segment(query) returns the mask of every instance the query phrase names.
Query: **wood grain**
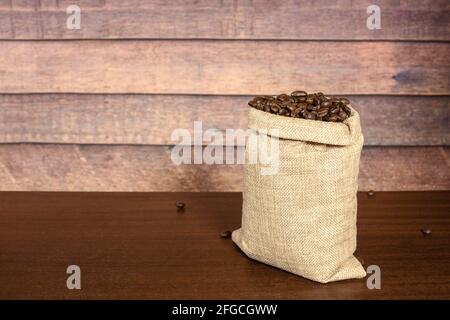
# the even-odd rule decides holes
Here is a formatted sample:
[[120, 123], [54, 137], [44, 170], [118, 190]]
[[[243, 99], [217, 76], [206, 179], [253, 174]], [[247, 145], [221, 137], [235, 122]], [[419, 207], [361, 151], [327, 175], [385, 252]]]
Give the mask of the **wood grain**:
[[[193, 121], [201, 121], [205, 130], [214, 128], [223, 132], [227, 129], [247, 129], [247, 104], [251, 96], [208, 96], [186, 95], [119, 95], [35, 94], [33, 95], [0, 95], [0, 143], [62, 143], [85, 144], [135, 144], [164, 145], [178, 143], [170, 138], [172, 133], [177, 127], [186, 129], [193, 135]], [[381, 96], [350, 96], [350, 100], [354, 103], [361, 116], [366, 145], [448, 145], [450, 138], [449, 118], [450, 106], [448, 97]]]
[[[353, 40], [450, 40], [450, 24], [449, 20], [450, 8], [448, 1], [401, 1], [383, 0], [376, 3], [381, 9], [381, 30], [369, 30], [366, 26], [366, 21], [369, 16], [366, 11], [373, 1], [364, 1], [350, 2], [346, 0], [330, 1], [294, 1], [288, 0], [278, 1], [264, 0], [242, 1], [237, 2], [228, 0], [178, 1], [111, 0], [99, 1], [41, 1], [37, 0], [22, 2], [5, 0], [0, 2], [0, 39], [148, 39], [298, 39]], [[66, 29], [66, 7], [76, 3], [81, 9], [81, 30]]]
[[[174, 165], [171, 159], [171, 148], [159, 146], [111, 146], [89, 145], [48, 145], [13, 144], [9, 145], [0, 145], [0, 190], [35, 191], [209, 191], [242, 191], [242, 165]], [[450, 171], [449, 148], [437, 147], [368, 147], [363, 150], [359, 178], [359, 190], [399, 191], [424, 190], [450, 190]]]
[[216, 94], [269, 94], [301, 88], [311, 92], [321, 91], [333, 94], [381, 94], [450, 95], [449, 77], [450, 71], [450, 43], [393, 42], [261, 41], [178, 41], [174, 40], [136, 41], [88, 41], [1, 41], [0, 47], [0, 93], [167, 93]]
[[[218, 234], [225, 230], [234, 230], [240, 226], [242, 199], [239, 193], [2, 193], [0, 195], [0, 269], [0, 299], [388, 299], [448, 299], [450, 295], [450, 201], [450, 192], [377, 193], [369, 198], [364, 194], [358, 194], [358, 248], [356, 254], [363, 262], [363, 266], [378, 265], [381, 269], [381, 290], [368, 290], [365, 279], [343, 281], [322, 285], [249, 259], [228, 239], [221, 239]], [[67, 267], [73, 263], [81, 267], [81, 290], [66, 289]], [[178, 200], [186, 203], [186, 211], [178, 214], [174, 204]], [[421, 228], [432, 229], [432, 234], [426, 237], [421, 234]]]

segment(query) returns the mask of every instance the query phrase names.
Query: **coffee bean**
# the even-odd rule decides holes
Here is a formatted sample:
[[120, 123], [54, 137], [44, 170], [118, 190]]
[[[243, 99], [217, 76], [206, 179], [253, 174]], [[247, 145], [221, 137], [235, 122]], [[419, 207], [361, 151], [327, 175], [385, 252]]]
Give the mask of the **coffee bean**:
[[297, 105], [295, 104], [289, 104], [288, 106], [287, 104], [287, 109], [292, 112], [297, 109]]
[[289, 98], [289, 95], [285, 94], [281, 94], [277, 96], [277, 99], [281, 101], [284, 101], [289, 100], [290, 96]]
[[300, 107], [298, 107], [298, 108], [294, 110], [291, 114], [292, 117], [300, 117], [300, 115], [301, 111], [305, 110]]
[[317, 105], [308, 105], [306, 108], [307, 110], [312, 111], [318, 110], [320, 107]]
[[344, 112], [349, 116], [351, 115], [351, 110], [348, 106], [344, 105], [343, 108]]
[[333, 115], [339, 113], [340, 109], [340, 108], [336, 106], [332, 106], [334, 107], [330, 108], [329, 113], [331, 115]]
[[271, 104], [270, 110], [274, 112], [275, 113], [279, 113], [281, 109], [282, 108], [278, 105], [274, 104], [272, 106]]
[[220, 233], [220, 237], [223, 238], [230, 238], [232, 234], [232, 232], [227, 230], [228, 231], [224, 231]]
[[350, 104], [350, 101], [348, 99], [344, 98], [340, 98], [340, 100], [339, 98], [340, 102], [344, 103], [345, 105]]
[[303, 91], [295, 91], [291, 93], [291, 96], [296, 97], [303, 97], [307, 96], [307, 92]]
[[176, 204], [175, 204], [177, 208], [178, 209], [180, 210], [185, 208], [185, 204], [182, 202], [176, 202]]
[[338, 114], [338, 116], [341, 121], [345, 120], [348, 116], [347, 117], [347, 113], [345, 113], [342, 109]]
[[315, 115], [312, 113], [308, 113], [305, 115], [305, 119], [314, 120], [316, 119], [316, 115]]
[[310, 94], [304, 91], [294, 91], [289, 95], [284, 93], [276, 96], [259, 96], [254, 98], [248, 103], [250, 107], [277, 115], [311, 120], [335, 122], [341, 122], [351, 116], [351, 110], [347, 105], [350, 103], [348, 99], [327, 96], [321, 92]]
[[334, 115], [332, 115], [328, 117], [328, 121], [332, 122], [336, 122], [339, 121], [339, 120], [338, 116]]
[[331, 106], [331, 102], [329, 101], [324, 101], [321, 103], [321, 107], [327, 107]]
[[431, 230], [429, 229], [421, 229], [422, 234], [425, 235], [430, 235], [431, 234]]
[[331, 103], [338, 103], [339, 101], [339, 99], [335, 97], [332, 97], [330, 100]]
[[329, 111], [329, 108], [325, 107], [323, 107], [319, 109], [318, 112], [318, 116], [323, 117], [327, 115]]

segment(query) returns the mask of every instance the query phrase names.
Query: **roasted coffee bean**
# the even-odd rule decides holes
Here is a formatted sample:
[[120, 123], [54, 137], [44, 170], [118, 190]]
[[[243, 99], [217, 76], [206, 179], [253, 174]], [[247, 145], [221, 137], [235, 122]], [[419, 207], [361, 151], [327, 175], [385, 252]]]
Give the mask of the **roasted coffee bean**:
[[351, 109], [347, 106], [345, 105], [343, 108], [344, 112], [349, 116], [351, 115]]
[[340, 109], [339, 107], [335, 106], [334, 106], [329, 110], [329, 114], [332, 115], [339, 113]]
[[291, 93], [291, 96], [296, 97], [303, 97], [307, 96], [307, 92], [303, 91], [295, 91]]
[[335, 97], [332, 97], [330, 100], [330, 101], [333, 105], [333, 103], [338, 103], [339, 101], [339, 99]]
[[281, 109], [281, 107], [280, 106], [276, 104], [272, 104], [270, 108], [271, 111], [275, 113], [279, 113]]
[[248, 102], [248, 105], [252, 107], [256, 108], [258, 105], [255, 100], [252, 100]]
[[340, 102], [344, 103], [345, 105], [350, 104], [350, 101], [348, 99], [344, 98], [340, 98], [340, 100], [339, 98]]
[[288, 106], [287, 104], [287, 109], [292, 112], [297, 109], [297, 105], [295, 104], [289, 104]]
[[332, 115], [328, 117], [328, 121], [332, 122], [336, 122], [339, 121], [339, 120], [338, 116], [334, 115]]
[[321, 103], [321, 107], [327, 107], [331, 106], [331, 102], [329, 101], [324, 101]]
[[325, 107], [323, 107], [318, 110], [318, 115], [319, 117], [323, 117], [327, 115], [329, 111], [329, 108]]
[[248, 103], [250, 107], [277, 115], [312, 120], [336, 122], [341, 122], [351, 116], [351, 109], [347, 106], [349, 103], [349, 99], [327, 96], [320, 92], [313, 94], [309, 94], [304, 91], [294, 91], [289, 95], [284, 93], [276, 96], [257, 96]]
[[310, 97], [308, 97], [305, 102], [308, 104], [313, 104], [314, 102], [314, 98]]
[[291, 116], [294, 117], [300, 117], [300, 115], [301, 111], [305, 110], [299, 107], [296, 109], [292, 112], [291, 111]]
[[281, 101], [284, 101], [289, 100], [290, 96], [286, 94], [281, 94], [277, 96], [277, 99]]
[[430, 235], [431, 234], [431, 230], [429, 229], [421, 229], [422, 234], [425, 235]]
[[306, 112], [305, 119], [314, 120], [316, 119], [316, 115], [315, 115], [312, 113], [308, 112], [307, 114]]
[[311, 105], [309, 105], [305, 108], [309, 111], [314, 111], [319, 109], [320, 107], [317, 105], [309, 104]]
[[178, 210], [181, 210], [185, 208], [185, 204], [182, 202], [176, 202], [175, 204]]
[[220, 237], [223, 238], [230, 238], [232, 234], [232, 232], [227, 230], [228, 231], [223, 231], [220, 233]]
[[338, 115], [339, 119], [342, 121], [346, 119], [347, 119], [348, 115], [347, 117], [347, 113], [345, 113], [341, 108], [341, 110]]

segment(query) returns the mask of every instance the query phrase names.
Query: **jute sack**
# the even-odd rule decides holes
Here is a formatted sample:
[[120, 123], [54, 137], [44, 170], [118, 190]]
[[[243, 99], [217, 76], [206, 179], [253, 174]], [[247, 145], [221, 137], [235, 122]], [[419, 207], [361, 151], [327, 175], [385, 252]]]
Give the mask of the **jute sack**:
[[[321, 283], [354, 278], [363, 278], [366, 274], [361, 264], [353, 255], [356, 248], [357, 184], [360, 156], [363, 140], [358, 113], [351, 107], [351, 116], [342, 123], [325, 122], [280, 116], [250, 108], [249, 115], [249, 128], [261, 133], [278, 129], [278, 134], [256, 134], [257, 143], [279, 138], [279, 164], [278, 173], [270, 175], [261, 174], [262, 164], [258, 163], [245, 163], [242, 220], [241, 228], [232, 232], [232, 239], [248, 257]], [[250, 157], [246, 143], [246, 161]]]

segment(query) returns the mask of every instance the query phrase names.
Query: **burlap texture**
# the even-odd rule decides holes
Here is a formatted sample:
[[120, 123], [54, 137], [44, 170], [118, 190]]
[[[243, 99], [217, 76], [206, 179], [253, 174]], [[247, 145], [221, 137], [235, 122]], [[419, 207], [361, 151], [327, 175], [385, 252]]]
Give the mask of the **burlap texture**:
[[[363, 143], [359, 114], [352, 108], [352, 115], [342, 123], [331, 123], [278, 116], [250, 108], [249, 115], [249, 127], [254, 130], [279, 129], [279, 172], [274, 175], [261, 175], [261, 164], [245, 164], [242, 221], [241, 228], [232, 232], [232, 239], [248, 257], [321, 283], [354, 278], [363, 278], [366, 274], [361, 264], [353, 255], [356, 248], [357, 182], [360, 155]], [[248, 160], [248, 144], [245, 156]]]

